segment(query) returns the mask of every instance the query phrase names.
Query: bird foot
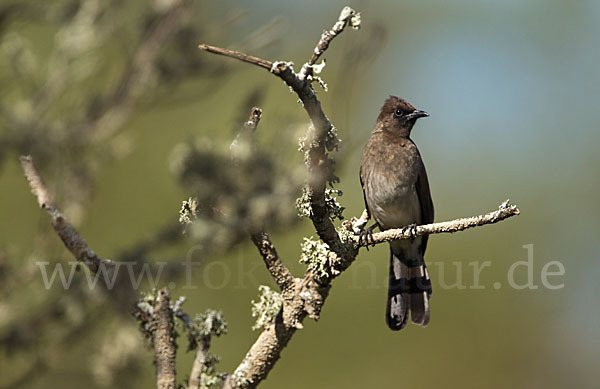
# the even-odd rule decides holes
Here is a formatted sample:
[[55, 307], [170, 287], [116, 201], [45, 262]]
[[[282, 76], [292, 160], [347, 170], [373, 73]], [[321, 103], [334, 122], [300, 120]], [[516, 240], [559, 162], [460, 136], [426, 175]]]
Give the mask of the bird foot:
[[369, 249], [369, 238], [371, 241], [371, 245], [375, 247], [375, 243], [373, 237], [373, 231], [378, 225], [379, 224], [374, 224], [368, 228], [364, 229], [357, 233], [354, 234], [359, 237], [358, 241], [358, 245], [359, 247], [364, 245], [366, 248], [368, 252]]
[[412, 241], [410, 242], [414, 241], [417, 236], [416, 234], [417, 232], [417, 227], [416, 223], [412, 223], [414, 224], [411, 224], [402, 228], [402, 233], [404, 234], [408, 234], [409, 238]]

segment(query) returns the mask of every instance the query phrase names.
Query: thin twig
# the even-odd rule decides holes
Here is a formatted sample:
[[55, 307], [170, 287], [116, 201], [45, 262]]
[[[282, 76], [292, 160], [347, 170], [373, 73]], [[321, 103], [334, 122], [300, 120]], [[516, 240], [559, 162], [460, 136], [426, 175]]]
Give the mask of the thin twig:
[[170, 306], [170, 296], [167, 288], [163, 288], [158, 292], [154, 314], [154, 321], [153, 342], [156, 364], [157, 389], [176, 389], [176, 373], [175, 362], [176, 350], [173, 317]]
[[257, 57], [249, 55], [243, 53], [238, 51], [221, 48], [204, 44], [200, 44], [198, 47], [201, 49], [212, 53], [226, 56], [259, 66], [268, 70], [271, 70], [273, 63], [270, 61]]
[[34, 164], [33, 159], [29, 156], [20, 156], [20, 162], [32, 192], [37, 199], [41, 208], [46, 210], [51, 217], [52, 226], [67, 248], [74, 256], [77, 260], [82, 262], [95, 274], [104, 267], [107, 269], [113, 266], [112, 261], [101, 258], [90, 248], [85, 240], [73, 226], [68, 221], [56, 206], [53, 198]]

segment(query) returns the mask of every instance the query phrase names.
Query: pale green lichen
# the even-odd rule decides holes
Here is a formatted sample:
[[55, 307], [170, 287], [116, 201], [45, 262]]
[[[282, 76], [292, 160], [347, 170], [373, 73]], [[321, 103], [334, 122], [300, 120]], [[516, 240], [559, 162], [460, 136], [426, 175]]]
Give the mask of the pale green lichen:
[[281, 294], [272, 290], [268, 286], [262, 285], [259, 288], [259, 301], [252, 300], [252, 316], [256, 317], [256, 321], [252, 328], [254, 330], [261, 328], [266, 328], [272, 324], [276, 316], [280, 311], [283, 304], [283, 298]]
[[252, 382], [253, 381], [244, 376], [245, 375], [248, 368], [247, 362], [244, 360], [239, 366], [236, 370], [231, 376], [231, 381], [235, 384], [234, 387], [244, 387], [249, 386]]
[[202, 372], [200, 376], [200, 388], [203, 389], [214, 388], [218, 388], [222, 387], [224, 380], [226, 376], [224, 373], [216, 373], [216, 364], [221, 360], [217, 355], [207, 352], [202, 362], [203, 368]]
[[[185, 326], [188, 332], [188, 340], [189, 342], [188, 351], [195, 350], [201, 343], [210, 344], [211, 336], [219, 336], [227, 333], [227, 323], [224, 318], [222, 312], [210, 309], [203, 313], [197, 314], [191, 323]], [[200, 388], [218, 388], [222, 386], [226, 374], [217, 372], [216, 366], [220, 359], [217, 355], [205, 351], [201, 360], [203, 367], [200, 377]]]
[[[341, 190], [330, 188], [325, 188], [325, 204], [330, 220], [334, 221], [335, 219], [344, 220], [343, 212], [345, 208], [337, 200], [337, 196], [341, 196], [343, 194]], [[300, 197], [296, 199], [296, 206], [298, 217], [313, 217], [309, 188], [304, 186]]]
[[136, 308], [133, 313], [134, 317], [139, 321], [141, 331], [146, 341], [150, 343], [152, 342], [152, 336], [155, 329], [154, 326], [154, 309], [156, 298], [156, 289], [152, 289], [150, 293], [140, 292], [140, 298], [136, 304]]
[[185, 228], [192, 224], [197, 219], [198, 209], [198, 203], [196, 198], [191, 197], [186, 200], [182, 202], [182, 206], [180, 210], [180, 214], [179, 221]]
[[336, 268], [341, 264], [341, 260], [335, 253], [330, 250], [328, 245], [321, 241], [314, 240], [312, 238], [304, 238], [304, 241], [301, 246], [302, 253], [300, 259], [300, 263], [306, 264], [309, 270], [313, 271], [318, 276], [322, 278], [331, 278], [337, 276], [341, 272]]
[[300, 197], [296, 199], [296, 206], [297, 212], [299, 217], [312, 217], [312, 210], [308, 188], [305, 185], [302, 189], [302, 193]]
[[220, 336], [227, 333], [227, 324], [221, 311], [211, 310], [213, 309], [207, 309], [204, 313], [195, 315], [192, 328], [189, 334], [197, 339], [203, 336]]

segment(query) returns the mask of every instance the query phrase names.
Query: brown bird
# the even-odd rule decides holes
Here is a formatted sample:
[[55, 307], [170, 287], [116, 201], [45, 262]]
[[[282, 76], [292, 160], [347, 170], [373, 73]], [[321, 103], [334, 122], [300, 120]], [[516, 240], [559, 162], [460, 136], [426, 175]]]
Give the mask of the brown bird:
[[[390, 96], [385, 102], [378, 117], [373, 131], [363, 151], [360, 166], [360, 179], [363, 190], [366, 207], [370, 217], [374, 219], [375, 224], [361, 233], [361, 240], [366, 239], [367, 244], [373, 229], [378, 226], [381, 231], [396, 228], [414, 229], [417, 224], [428, 224], [434, 221], [434, 210], [426, 170], [416, 145], [410, 138], [411, 131], [418, 118], [430, 116], [425, 112], [417, 109], [402, 98]], [[424, 260], [428, 236], [424, 236], [406, 240], [398, 240], [390, 242], [391, 251], [386, 322], [390, 329], [399, 330], [405, 327], [410, 313], [413, 322], [423, 327], [427, 325], [430, 319], [429, 299], [432, 292], [430, 279]]]

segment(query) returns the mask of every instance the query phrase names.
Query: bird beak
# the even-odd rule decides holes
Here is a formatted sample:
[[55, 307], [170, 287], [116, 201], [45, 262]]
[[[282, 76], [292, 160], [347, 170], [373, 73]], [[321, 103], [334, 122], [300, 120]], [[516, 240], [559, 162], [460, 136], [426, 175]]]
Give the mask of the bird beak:
[[412, 120], [412, 119], [416, 119], [424, 117], [428, 117], [430, 115], [426, 112], [421, 110], [416, 110], [414, 111], [408, 115], [407, 114], [407, 119]]

